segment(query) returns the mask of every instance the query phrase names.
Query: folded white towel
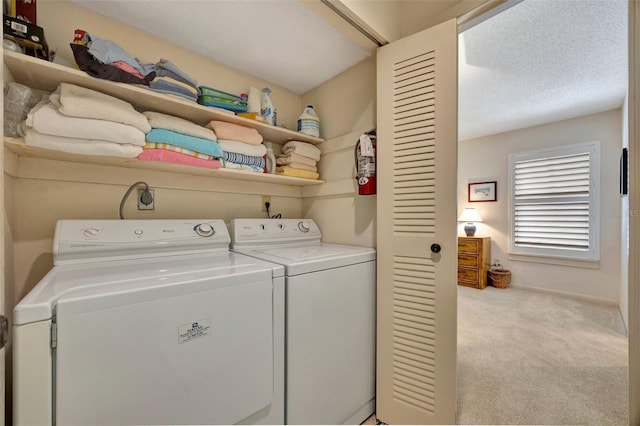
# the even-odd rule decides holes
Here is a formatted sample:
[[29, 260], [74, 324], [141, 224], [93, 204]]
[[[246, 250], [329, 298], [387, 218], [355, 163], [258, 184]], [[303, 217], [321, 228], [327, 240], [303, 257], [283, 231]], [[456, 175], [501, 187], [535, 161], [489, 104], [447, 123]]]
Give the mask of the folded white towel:
[[311, 166], [307, 164], [296, 162], [291, 162], [284, 164], [279, 163], [278, 160], [276, 162], [278, 166], [282, 166], [285, 165], [289, 167], [298, 169], [307, 170], [315, 172], [317, 172], [317, 167], [315, 166]]
[[83, 155], [104, 156], [135, 158], [144, 150], [141, 147], [128, 144], [120, 144], [111, 142], [95, 140], [61, 137], [48, 135], [44, 135], [32, 129], [27, 129], [25, 136], [25, 143], [29, 146], [33, 146], [48, 149]]
[[[316, 166], [317, 161], [314, 159], [297, 154], [294, 152], [290, 152], [284, 155], [281, 154], [277, 156], [277, 165], [286, 165], [293, 162], [298, 163], [305, 164], [309, 166]], [[294, 167], [296, 166], [291, 166]]]
[[127, 102], [105, 94], [92, 90], [66, 83], [61, 83], [59, 87], [50, 97], [51, 102], [57, 107], [62, 114], [74, 117], [99, 119], [131, 125], [146, 133], [152, 129], [146, 117], [135, 110], [131, 104]]
[[146, 116], [152, 128], [166, 129], [183, 134], [213, 141], [217, 140], [215, 133], [211, 129], [200, 126], [190, 121], [177, 117], [153, 111], [147, 111], [142, 114]]
[[225, 161], [223, 165], [224, 168], [244, 171], [258, 173], [264, 173], [264, 169], [256, 166], [251, 166]]
[[61, 114], [55, 106], [48, 102], [41, 102], [29, 112], [26, 121], [27, 126], [31, 127], [38, 132], [42, 134], [64, 137], [86, 139], [91, 139], [108, 141], [116, 143], [144, 146], [145, 142], [145, 134], [140, 130], [133, 126], [109, 121], [87, 118], [81, 118], [68, 116]]
[[265, 155], [267, 150], [265, 146], [261, 144], [259, 145], [251, 145], [243, 142], [232, 140], [219, 139], [218, 143], [223, 150], [227, 152], [242, 154], [249, 156], [261, 157]]
[[290, 141], [283, 145], [282, 150], [282, 154], [294, 153], [319, 161], [321, 152], [318, 148], [311, 144], [299, 141]]

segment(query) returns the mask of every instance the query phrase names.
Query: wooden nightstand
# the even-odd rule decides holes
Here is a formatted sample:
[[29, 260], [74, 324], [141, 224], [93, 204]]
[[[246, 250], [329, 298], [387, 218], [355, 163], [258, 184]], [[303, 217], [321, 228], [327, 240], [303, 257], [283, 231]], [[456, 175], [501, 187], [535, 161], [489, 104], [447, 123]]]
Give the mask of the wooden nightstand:
[[458, 237], [458, 284], [479, 289], [484, 289], [487, 285], [487, 274], [490, 266], [491, 250], [491, 241], [490, 237]]

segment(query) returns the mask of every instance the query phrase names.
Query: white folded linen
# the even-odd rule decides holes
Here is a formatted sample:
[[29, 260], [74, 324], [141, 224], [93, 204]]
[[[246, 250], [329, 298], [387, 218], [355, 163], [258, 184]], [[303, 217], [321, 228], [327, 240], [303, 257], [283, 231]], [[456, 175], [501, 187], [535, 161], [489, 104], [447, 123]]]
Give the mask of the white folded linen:
[[253, 166], [235, 163], [227, 161], [226, 160], [223, 164], [223, 168], [238, 170], [247, 171], [247, 172], [264, 173], [264, 169], [256, 166]]
[[223, 151], [234, 153], [243, 154], [248, 156], [263, 157], [267, 151], [265, 146], [261, 144], [259, 145], [251, 145], [243, 142], [232, 140], [218, 139], [218, 143]]
[[[297, 162], [290, 162], [285, 165], [292, 168], [294, 168], [304, 170], [306, 170], [316, 172], [318, 170], [316, 166], [310, 166], [306, 164]], [[282, 165], [278, 163], [279, 167], [280, 166]]]
[[217, 138], [213, 130], [198, 125], [190, 121], [177, 117], [153, 111], [147, 111], [142, 114], [146, 116], [152, 128], [157, 128], [169, 130], [179, 133], [204, 139], [210, 140], [215, 142]]
[[286, 165], [293, 162], [301, 164], [305, 164], [309, 166], [316, 166], [317, 161], [314, 159], [297, 154], [294, 152], [289, 152], [288, 154], [282, 155], [283, 154], [278, 155], [276, 161], [278, 165]]
[[282, 149], [282, 153], [285, 154], [294, 153], [319, 161], [321, 152], [318, 148], [311, 144], [299, 141], [290, 141], [283, 145]]
[[131, 125], [146, 133], [150, 131], [151, 127], [146, 117], [140, 113], [136, 111], [130, 103], [102, 93], [92, 90], [66, 83], [61, 83], [57, 90], [50, 97], [51, 102], [55, 105], [62, 114], [74, 117], [99, 119]]
[[110, 156], [117, 157], [136, 158], [143, 150], [141, 147], [128, 144], [120, 144], [106, 141], [61, 137], [41, 134], [32, 129], [27, 129], [24, 139], [27, 145], [31, 146], [83, 155], [98, 156]]
[[91, 139], [108, 141], [116, 143], [144, 146], [145, 142], [145, 133], [133, 126], [115, 122], [96, 119], [72, 117], [61, 114], [55, 106], [48, 102], [41, 102], [29, 112], [26, 121], [27, 126], [31, 127], [38, 132], [42, 134], [64, 137], [86, 139]]

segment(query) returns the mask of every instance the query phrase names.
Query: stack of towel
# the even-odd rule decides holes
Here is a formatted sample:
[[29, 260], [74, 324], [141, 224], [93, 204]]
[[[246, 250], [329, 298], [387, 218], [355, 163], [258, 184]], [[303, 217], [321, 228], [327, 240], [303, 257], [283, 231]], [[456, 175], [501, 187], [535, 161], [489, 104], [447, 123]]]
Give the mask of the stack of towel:
[[148, 111], [143, 113], [152, 129], [146, 134], [146, 143], [143, 151], [137, 158], [142, 161], [157, 161], [216, 169], [221, 168], [221, 163], [218, 159], [223, 156], [223, 151], [217, 141], [215, 133], [210, 129], [195, 124], [187, 120], [156, 112]]
[[62, 82], [57, 90], [49, 97], [49, 101], [43, 101], [31, 110], [21, 130], [27, 145], [77, 154], [134, 158], [140, 154], [145, 143], [145, 135], [151, 128], [146, 118], [135, 110], [129, 103], [99, 92]]
[[131, 84], [141, 84], [154, 91], [181, 97], [195, 102], [200, 94], [197, 81], [184, 72], [168, 59], [161, 59], [156, 63], [144, 63], [137, 58], [133, 58], [121, 47], [113, 41], [100, 38], [85, 32], [80, 44], [70, 44], [77, 64], [80, 69], [95, 77], [115, 81]]
[[198, 82], [175, 65], [174, 63], [167, 59], [161, 59], [157, 63], [139, 64], [144, 73], [148, 73], [155, 72], [156, 78], [149, 82], [149, 88], [157, 92], [169, 94], [177, 96], [193, 101], [197, 101], [199, 95]]
[[310, 179], [318, 179], [319, 175], [317, 172], [317, 163], [320, 159], [320, 155], [321, 151], [313, 145], [308, 143], [297, 141], [291, 141], [283, 145], [281, 152], [277, 157], [276, 162], [278, 166], [276, 169], [276, 174], [293, 177], [298, 177]]
[[214, 131], [217, 136], [219, 144], [223, 151], [223, 167], [233, 169], [263, 173], [265, 168], [265, 163], [266, 147], [262, 144], [263, 138], [256, 129], [246, 127], [231, 123], [219, 121], [212, 121], [206, 126]]

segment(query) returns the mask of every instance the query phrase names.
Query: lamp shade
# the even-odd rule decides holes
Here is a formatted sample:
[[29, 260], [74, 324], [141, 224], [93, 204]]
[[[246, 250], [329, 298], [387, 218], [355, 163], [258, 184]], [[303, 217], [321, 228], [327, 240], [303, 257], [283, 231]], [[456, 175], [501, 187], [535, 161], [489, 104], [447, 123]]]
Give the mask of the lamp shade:
[[458, 221], [461, 222], [484, 222], [475, 208], [465, 208], [461, 215], [458, 217]]

